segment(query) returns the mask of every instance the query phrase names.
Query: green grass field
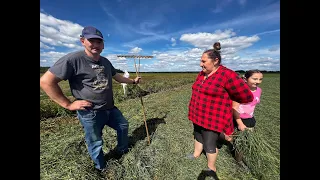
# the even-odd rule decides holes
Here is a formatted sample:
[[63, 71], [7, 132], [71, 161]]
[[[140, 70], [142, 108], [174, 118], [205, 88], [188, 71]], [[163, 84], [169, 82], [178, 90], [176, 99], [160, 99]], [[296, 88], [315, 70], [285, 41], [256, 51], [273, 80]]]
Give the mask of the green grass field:
[[[187, 73], [141, 73], [144, 83], [141, 88], [152, 93], [143, 97], [151, 143], [148, 145], [140, 99], [136, 98], [123, 98], [120, 84], [114, 84], [116, 105], [123, 113], [129, 122], [129, 136], [131, 147], [129, 152], [120, 159], [108, 159], [109, 171], [103, 178], [93, 170], [93, 166], [86, 149], [83, 130], [77, 118], [73, 115], [54, 112], [55, 116], [41, 119], [40, 114], [40, 179], [48, 180], [65, 179], [85, 180], [92, 179], [121, 179], [130, 180], [134, 179], [145, 180], [186, 180], [203, 179], [201, 171], [207, 168], [206, 156], [202, 155], [195, 161], [185, 159], [185, 155], [193, 151], [192, 123], [187, 119], [188, 105], [191, 94], [191, 86], [197, 74]], [[273, 150], [268, 155], [268, 168], [263, 168], [253, 171], [245, 168], [236, 162], [228, 152], [225, 146], [220, 150], [217, 162], [217, 175], [222, 180], [263, 179], [274, 180], [280, 180], [280, 73], [276, 74], [264, 74], [263, 82], [260, 87], [262, 88], [261, 104], [257, 105], [255, 115], [257, 121], [256, 132]], [[116, 147], [116, 132], [107, 126], [103, 132], [104, 150], [106, 154], [112, 149]], [[53, 104], [40, 89], [40, 102], [47, 101], [40, 106], [40, 112], [48, 112], [47, 108], [53, 109]], [[60, 82], [64, 92], [69, 93], [67, 82]], [[131, 73], [131, 77], [136, 76]]]

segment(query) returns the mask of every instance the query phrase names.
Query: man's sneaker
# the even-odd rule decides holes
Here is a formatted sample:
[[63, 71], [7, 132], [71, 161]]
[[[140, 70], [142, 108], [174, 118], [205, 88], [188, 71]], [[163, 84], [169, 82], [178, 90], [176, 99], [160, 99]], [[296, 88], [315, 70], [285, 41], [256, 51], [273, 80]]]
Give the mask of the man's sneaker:
[[116, 150], [110, 150], [110, 152], [106, 154], [105, 153], [105, 158], [107, 162], [109, 159], [115, 159], [119, 160], [123, 155], [129, 152], [129, 150], [124, 151], [120, 152]]
[[106, 167], [102, 169], [100, 169], [94, 168], [95, 172], [99, 173], [101, 175], [105, 174], [107, 171], [107, 167]]

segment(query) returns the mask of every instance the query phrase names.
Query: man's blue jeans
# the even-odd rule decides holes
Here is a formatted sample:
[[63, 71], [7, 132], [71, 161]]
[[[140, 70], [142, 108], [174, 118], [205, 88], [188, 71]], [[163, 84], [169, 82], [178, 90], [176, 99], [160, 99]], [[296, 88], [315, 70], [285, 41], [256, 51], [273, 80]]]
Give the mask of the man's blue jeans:
[[117, 107], [106, 110], [78, 110], [77, 113], [79, 119], [84, 129], [85, 133], [85, 138], [89, 153], [91, 157], [95, 164], [96, 168], [101, 170], [106, 167], [106, 163], [104, 158], [104, 154], [102, 149], [103, 143], [102, 135], [102, 131], [105, 125], [110, 127], [117, 131], [117, 151], [121, 153], [122, 152], [126, 152], [128, 149], [128, 122]]

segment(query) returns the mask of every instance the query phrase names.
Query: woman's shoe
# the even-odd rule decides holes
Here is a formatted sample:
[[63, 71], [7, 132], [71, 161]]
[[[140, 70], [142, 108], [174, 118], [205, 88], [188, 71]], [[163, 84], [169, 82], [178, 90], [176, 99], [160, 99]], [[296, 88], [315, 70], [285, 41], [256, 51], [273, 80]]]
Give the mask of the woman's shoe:
[[216, 172], [210, 169], [209, 168], [206, 172], [207, 176], [210, 177], [211, 180], [219, 180], [218, 176], [217, 176]]

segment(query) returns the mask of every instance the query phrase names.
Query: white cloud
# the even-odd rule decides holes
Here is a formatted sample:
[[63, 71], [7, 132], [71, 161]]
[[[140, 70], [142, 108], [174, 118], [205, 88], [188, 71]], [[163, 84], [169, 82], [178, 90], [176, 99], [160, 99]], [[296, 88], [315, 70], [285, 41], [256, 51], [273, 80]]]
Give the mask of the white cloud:
[[220, 30], [215, 31], [215, 33], [193, 33], [183, 34], [179, 40], [184, 41], [200, 49], [212, 49], [213, 47], [214, 42], [218, 42], [218, 40], [221, 44], [221, 54], [223, 59], [230, 60], [234, 59], [238, 56], [237, 53], [241, 50], [249, 47], [253, 45], [253, 43], [254, 43], [261, 39], [256, 35], [248, 37], [249, 36], [234, 36], [237, 34], [230, 29], [222, 31]]
[[137, 47], [133, 48], [128, 52], [130, 53], [137, 54], [141, 52], [143, 50], [141, 48]]
[[40, 62], [45, 60], [45, 62], [53, 64], [54, 63], [60, 58], [68, 53], [59, 52], [51, 51], [47, 52], [41, 52], [40, 55]]
[[264, 57], [241, 57], [243, 58], [236, 60], [238, 61], [224, 61], [224, 64], [228, 67], [234, 70], [244, 70], [257, 69], [269, 71], [279, 71], [280, 69], [280, 62], [278, 58]]
[[280, 52], [280, 46], [272, 46], [274, 47], [264, 48], [266, 49], [261, 49], [256, 52], [258, 56], [259, 55], [274, 56], [278, 56], [279, 58]]
[[280, 55], [280, 47], [279, 45], [275, 45], [273, 46], [266, 47], [256, 50], [252, 50], [249, 52], [245, 52], [246, 56], [251, 57], [257, 58], [258, 57], [267, 57], [278, 58]]
[[53, 47], [51, 47], [47, 45], [40, 41], [40, 50], [41, 48], [46, 49], [56, 49]]
[[[255, 35], [251, 36], [236, 36], [236, 33], [231, 30], [227, 30], [223, 31], [219, 30], [214, 33], [204, 33], [182, 34], [180, 40], [188, 43], [196, 47], [187, 50], [175, 49], [177, 50], [157, 51], [153, 51], [154, 59], [157, 59], [151, 64], [146, 64], [141, 66], [141, 71], [149, 72], [150, 71], [200, 71], [200, 59], [203, 52], [208, 48], [212, 48], [213, 43], [217, 41], [221, 42], [222, 49], [221, 53], [222, 57], [222, 64], [234, 70], [247, 70], [252, 69], [253, 66], [258, 69], [265, 70], [279, 70], [279, 59], [277, 54], [280, 50], [279, 46], [272, 46], [267, 48], [256, 50], [250, 50], [250, 55], [246, 56], [242, 55], [244, 50], [260, 40], [259, 36]], [[273, 57], [272, 58], [271, 55], [277, 55]]]
[[107, 54], [109, 55], [105, 56], [112, 64], [116, 69], [127, 70], [128, 70], [128, 60], [124, 57], [117, 57], [117, 54]]
[[[222, 64], [234, 70], [247, 70], [254, 65], [257, 69], [270, 70], [279, 69], [279, 62], [280, 46], [275, 46], [267, 47], [262, 49], [254, 50], [250, 49], [250, 53], [245, 52], [246, 48], [250, 47], [261, 39], [259, 36], [281, 31], [279, 30], [268, 31], [249, 36], [237, 36], [233, 29], [227, 29], [223, 30], [217, 30], [211, 33], [206, 30], [199, 32], [192, 33], [188, 30], [161, 35], [157, 34], [149, 34], [150, 38], [143, 38], [132, 42], [142, 43], [143, 42], [150, 42], [156, 39], [163, 39], [171, 42], [171, 48], [166, 50], [159, 49], [152, 51], [153, 59], [144, 64], [140, 65], [140, 72], [159, 71], [201, 71], [199, 64], [202, 53], [207, 49], [212, 48], [213, 43], [219, 41], [222, 47], [221, 51], [222, 59]], [[68, 51], [72, 51], [84, 48], [79, 45], [79, 36], [83, 28], [81, 25], [65, 20], [61, 20], [49, 15], [40, 12], [40, 64], [44, 64], [50, 66], [68, 52], [64, 51], [57, 52], [62, 48], [68, 48]], [[108, 58], [117, 69], [127, 69], [135, 72], [133, 62], [125, 58], [118, 58], [116, 54], [112, 54], [117, 52], [124, 54], [129, 51], [119, 49], [115, 45], [105, 49], [102, 54]], [[128, 53], [138, 54], [143, 50], [137, 46], [132, 46]], [[192, 45], [192, 47], [177, 46], [177, 39], [172, 37], [177, 37], [181, 35], [178, 39], [189, 45]], [[154, 24], [141, 24], [141, 28], [145, 35], [149, 31], [145, 30]], [[239, 20], [245, 20], [249, 22], [250, 18], [247, 16]], [[212, 26], [203, 26], [208, 29], [216, 29]], [[231, 22], [236, 24], [240, 22], [236, 19]], [[260, 15], [265, 18], [268, 15]], [[227, 26], [231, 27], [232, 23]], [[220, 26], [226, 25], [222, 23]], [[245, 1], [238, 2], [246, 3]]]
[[231, 30], [233, 29], [228, 29], [224, 31], [218, 30], [217, 29], [214, 33], [210, 33], [202, 32], [194, 33], [182, 34], [180, 38], [180, 40], [191, 44], [195, 46], [195, 47], [204, 48], [212, 48], [213, 43], [221, 40], [222, 39], [230, 38], [231, 37], [235, 35], [236, 33]]
[[66, 47], [74, 49], [80, 49], [79, 42], [79, 35], [80, 35], [83, 28], [81, 25], [64, 20], [61, 20], [49, 15], [40, 12], [40, 42], [51, 45], [52, 46], [57, 46]]

